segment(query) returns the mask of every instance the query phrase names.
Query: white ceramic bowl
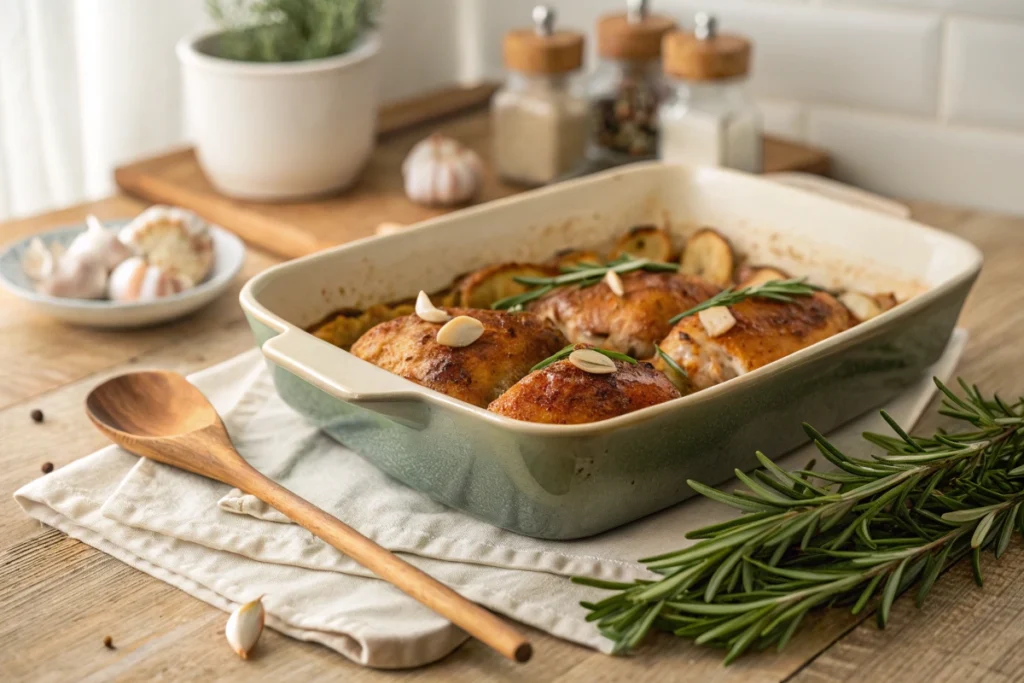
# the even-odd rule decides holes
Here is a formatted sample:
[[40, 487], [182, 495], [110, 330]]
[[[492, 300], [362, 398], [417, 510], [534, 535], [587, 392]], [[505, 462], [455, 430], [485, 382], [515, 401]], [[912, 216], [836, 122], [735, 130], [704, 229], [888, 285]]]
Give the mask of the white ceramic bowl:
[[[166, 322], [191, 313], [211, 302], [228, 288], [244, 264], [245, 246], [239, 238], [222, 228], [209, 226], [214, 243], [215, 261], [212, 273], [199, 285], [174, 295], [152, 301], [122, 303], [105, 300], [82, 300], [49, 296], [36, 292], [32, 283], [22, 271], [21, 258], [33, 237], [38, 237], [48, 244], [56, 240], [67, 245], [78, 234], [86, 229], [83, 223], [35, 235], [10, 244], [0, 252], [0, 286], [27, 303], [37, 311], [72, 324], [103, 328], [132, 328]], [[107, 222], [107, 228], [119, 228], [128, 221]]]
[[348, 53], [321, 59], [281, 63], [252, 63], [213, 57], [217, 33], [208, 33], [182, 39], [176, 48], [182, 71], [187, 114], [195, 139], [199, 162], [212, 183], [223, 193], [240, 198], [271, 201], [302, 198], [335, 192], [352, 184], [368, 160], [374, 145], [378, 88], [379, 36], [370, 32]]

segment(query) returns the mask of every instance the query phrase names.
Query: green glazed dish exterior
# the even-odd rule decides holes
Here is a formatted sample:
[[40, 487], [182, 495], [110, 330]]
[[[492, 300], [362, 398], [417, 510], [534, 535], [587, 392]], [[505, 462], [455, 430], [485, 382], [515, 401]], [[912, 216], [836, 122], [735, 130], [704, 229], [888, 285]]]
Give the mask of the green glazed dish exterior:
[[[776, 458], [805, 440], [800, 424], [807, 421], [826, 431], [889, 400], [916, 380], [942, 354], [980, 265], [976, 250], [965, 244], [957, 276], [861, 326], [757, 371], [702, 392], [621, 418], [578, 428], [524, 424], [479, 410], [392, 376], [375, 375], [355, 389], [346, 383], [367, 364], [301, 331], [300, 326], [331, 310], [311, 311], [292, 322], [281, 309], [291, 294], [273, 294], [301, 280], [274, 282], [274, 276], [260, 275], [246, 287], [241, 298], [253, 333], [267, 356], [278, 392], [289, 405], [337, 440], [397, 479], [443, 503], [495, 525], [541, 539], [570, 539], [596, 534], [673, 505], [693, 495], [688, 478], [714, 485], [730, 478], [735, 468], [751, 469], [755, 449]], [[336, 273], [344, 281], [345, 247], [313, 257], [329, 261], [338, 250]], [[517, 204], [508, 202], [472, 211], [478, 221]], [[838, 213], [857, 210], [815, 197], [813, 204]], [[324, 361], [292, 361], [288, 355], [323, 355]], [[737, 192], [766, 181], [744, 177]], [[436, 219], [440, 241], [448, 218]], [[736, 175], [721, 171], [727, 189]], [[684, 180], [704, 173], [683, 169]], [[781, 201], [793, 200], [790, 189], [783, 189]], [[578, 183], [602, 184], [590, 178]], [[529, 194], [515, 202], [530, 202]], [[295, 270], [301, 262], [284, 265]]]

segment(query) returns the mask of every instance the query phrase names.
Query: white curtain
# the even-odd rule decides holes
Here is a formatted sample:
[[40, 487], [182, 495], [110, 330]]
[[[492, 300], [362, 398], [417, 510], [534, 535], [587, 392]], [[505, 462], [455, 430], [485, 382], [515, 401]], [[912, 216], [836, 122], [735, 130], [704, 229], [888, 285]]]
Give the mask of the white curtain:
[[180, 85], [173, 47], [179, 37], [206, 25], [203, 0], [0, 0], [0, 217], [26, 215], [113, 191], [111, 171], [116, 164], [181, 143], [186, 137], [181, 115]]
[[[186, 143], [188, 130], [183, 120], [179, 72], [173, 46], [183, 34], [211, 27], [205, 13], [205, 0], [0, 0], [0, 219], [30, 214], [114, 192], [112, 172], [117, 165]], [[465, 33], [473, 29], [466, 20], [478, 0], [385, 0], [381, 89], [384, 100], [406, 97], [477, 75], [464, 63]]]

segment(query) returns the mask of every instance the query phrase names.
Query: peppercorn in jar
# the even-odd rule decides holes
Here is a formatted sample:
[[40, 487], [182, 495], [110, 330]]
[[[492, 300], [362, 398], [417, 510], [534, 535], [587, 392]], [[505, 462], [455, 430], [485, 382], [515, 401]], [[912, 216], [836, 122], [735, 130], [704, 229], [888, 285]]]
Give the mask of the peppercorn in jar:
[[657, 108], [663, 95], [663, 80], [660, 61], [662, 37], [674, 27], [674, 22], [667, 17], [649, 14], [645, 0], [631, 0], [625, 14], [606, 15], [599, 20], [597, 28], [599, 64], [589, 83], [588, 93], [591, 104], [592, 131], [587, 155], [593, 161], [613, 164], [655, 158], [658, 147]]

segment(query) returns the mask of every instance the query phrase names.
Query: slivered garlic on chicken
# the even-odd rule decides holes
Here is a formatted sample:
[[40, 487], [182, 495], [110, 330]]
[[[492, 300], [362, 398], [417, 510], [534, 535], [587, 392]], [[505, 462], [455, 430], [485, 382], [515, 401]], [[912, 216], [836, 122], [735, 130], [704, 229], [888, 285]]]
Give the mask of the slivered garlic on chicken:
[[868, 295], [857, 292], [847, 291], [842, 294], [838, 297], [839, 301], [847, 308], [858, 321], [863, 322], [875, 317], [883, 312], [883, 310], [876, 299]]
[[577, 349], [570, 354], [568, 359], [571, 364], [584, 371], [593, 374], [610, 374], [616, 372], [617, 368], [613, 360], [607, 356], [597, 351], [590, 349]]
[[727, 306], [715, 306], [698, 312], [698, 317], [708, 336], [712, 338], [717, 337], [727, 332], [736, 324], [736, 320]]
[[265, 619], [265, 612], [261, 597], [244, 604], [231, 613], [225, 628], [225, 635], [231, 647], [240, 658], [246, 659], [258, 640], [263, 630]]
[[446, 346], [459, 348], [468, 346], [477, 340], [484, 333], [484, 326], [479, 320], [465, 315], [455, 317], [443, 325], [438, 331], [436, 338], [437, 343]]
[[434, 306], [426, 292], [421, 290], [417, 297], [415, 307], [415, 312], [418, 317], [426, 322], [439, 323], [444, 323], [450, 321], [453, 317], [446, 312]]
[[624, 285], [622, 280], [618, 273], [610, 269], [606, 274], [604, 278], [605, 283], [607, 284], [609, 288], [616, 296], [620, 297], [624, 296]]

